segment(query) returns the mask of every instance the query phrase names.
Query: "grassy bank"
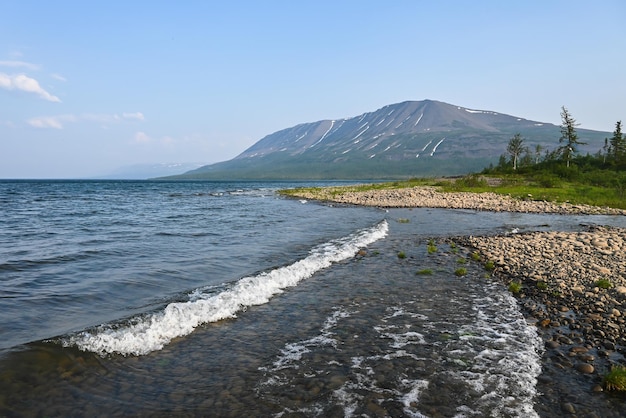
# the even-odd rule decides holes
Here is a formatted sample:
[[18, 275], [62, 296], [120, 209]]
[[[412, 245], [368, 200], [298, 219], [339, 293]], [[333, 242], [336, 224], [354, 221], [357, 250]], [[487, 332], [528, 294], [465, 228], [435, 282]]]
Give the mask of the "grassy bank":
[[304, 191], [311, 193], [321, 200], [331, 200], [335, 197], [347, 192], [406, 188], [420, 186], [436, 186], [443, 192], [473, 192], [477, 193], [488, 192], [511, 196], [520, 199], [561, 203], [568, 202], [575, 205], [582, 204], [603, 207], [626, 209], [626, 196], [621, 188], [604, 187], [561, 180], [552, 183], [545, 179], [537, 179], [514, 174], [501, 176], [479, 175], [473, 174], [464, 177], [456, 178], [424, 178], [382, 183], [319, 188], [303, 188], [284, 190], [279, 193], [288, 196], [296, 196]]

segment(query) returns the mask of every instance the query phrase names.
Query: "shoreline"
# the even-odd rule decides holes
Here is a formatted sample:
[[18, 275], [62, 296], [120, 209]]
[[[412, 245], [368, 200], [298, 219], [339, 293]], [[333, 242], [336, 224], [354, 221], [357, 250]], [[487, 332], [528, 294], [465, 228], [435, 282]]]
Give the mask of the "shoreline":
[[[606, 391], [602, 380], [614, 365], [626, 366], [626, 228], [592, 226], [581, 232], [533, 232], [507, 235], [474, 237], [470, 236], [451, 238], [457, 243], [478, 253], [482, 263], [493, 262], [492, 277], [507, 286], [512, 282], [519, 283], [521, 289], [514, 293], [529, 322], [535, 324], [544, 341], [543, 370], [538, 383], [538, 389], [544, 396], [543, 401], [559, 399], [560, 405], [550, 405], [569, 415], [594, 411], [592, 406], [607, 407], [626, 413], [626, 394]], [[346, 191], [339, 188], [321, 188], [317, 194], [309, 191], [290, 195], [300, 198], [352, 205], [372, 206], [384, 208], [424, 208], [468, 209], [480, 211], [600, 215], [626, 215], [626, 210], [516, 199], [493, 193], [445, 193], [437, 191], [435, 187], [426, 186], [403, 189], [389, 189], [358, 191]]]
[[436, 186], [416, 186], [407, 188], [370, 190], [364, 191], [350, 191], [343, 187], [334, 187], [322, 188], [314, 192], [309, 190], [297, 191], [289, 195], [298, 198], [364, 206], [372, 206], [384, 208], [429, 208], [466, 209], [483, 211], [537, 213], [574, 214], [605, 215], [626, 215], [626, 210], [614, 208], [593, 206], [580, 204], [560, 203], [532, 200], [530, 195], [528, 200], [516, 199], [510, 196], [497, 194], [492, 192], [477, 193], [467, 192], [440, 192]]

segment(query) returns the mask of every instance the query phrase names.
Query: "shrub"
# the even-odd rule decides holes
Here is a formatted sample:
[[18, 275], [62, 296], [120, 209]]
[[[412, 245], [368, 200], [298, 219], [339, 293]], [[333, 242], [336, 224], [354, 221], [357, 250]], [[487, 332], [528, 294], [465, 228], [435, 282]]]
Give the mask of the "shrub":
[[404, 252], [400, 251], [401, 252], [398, 252], [397, 256], [399, 259], [403, 259], [406, 258], [406, 254]]
[[600, 279], [595, 282], [595, 286], [603, 289], [607, 289], [613, 286], [610, 280], [603, 278], [604, 279]]
[[493, 261], [489, 260], [487, 262], [486, 260], [485, 266], [484, 264], [485, 269], [489, 271], [493, 271], [495, 268], [495, 263]]
[[470, 257], [471, 257], [472, 260], [476, 261], [480, 261], [481, 258], [479, 253], [477, 252], [473, 252]]
[[466, 264], [467, 262], [467, 260], [463, 258], [459, 258], [458, 260], [457, 258], [457, 263], [460, 264]]
[[613, 391], [626, 391], [626, 367], [620, 366], [614, 366], [608, 374], [604, 376], [603, 384], [606, 390]]
[[551, 174], [543, 173], [536, 176], [535, 180], [539, 186], [546, 188], [558, 188], [561, 184], [561, 180], [556, 176]]
[[520, 292], [522, 287], [521, 283], [517, 281], [513, 281], [509, 283], [508, 290], [512, 293], [516, 294]]
[[548, 288], [548, 286], [546, 282], [544, 281], [538, 281], [537, 284], [537, 288], [541, 290], [547, 290]]
[[465, 276], [467, 273], [467, 269], [462, 267], [461, 268], [457, 268], [455, 271], [455, 275], [460, 277], [461, 276]]

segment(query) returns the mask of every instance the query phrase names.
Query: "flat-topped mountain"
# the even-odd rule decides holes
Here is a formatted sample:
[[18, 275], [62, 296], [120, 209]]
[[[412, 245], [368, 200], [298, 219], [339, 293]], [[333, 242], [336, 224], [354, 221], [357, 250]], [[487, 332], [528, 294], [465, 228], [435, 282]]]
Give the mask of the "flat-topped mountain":
[[[278, 131], [263, 138], [232, 160], [204, 166], [176, 178], [213, 179], [376, 179], [439, 175], [454, 175], [477, 171], [497, 161], [500, 156], [505, 153], [508, 142], [516, 132], [524, 137], [526, 145], [533, 149], [537, 145], [553, 150], [559, 146], [560, 131], [558, 126], [485, 110], [476, 110], [431, 100], [403, 102], [350, 118], [306, 123]], [[578, 129], [580, 140], [588, 144], [579, 151], [594, 153], [600, 149], [609, 133]]]

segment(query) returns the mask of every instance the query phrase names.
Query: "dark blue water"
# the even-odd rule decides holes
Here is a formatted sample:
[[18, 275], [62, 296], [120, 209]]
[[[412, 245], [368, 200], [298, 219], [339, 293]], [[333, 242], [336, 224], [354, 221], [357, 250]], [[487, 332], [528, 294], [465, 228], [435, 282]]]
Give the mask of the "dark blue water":
[[[426, 209], [381, 210], [376, 208], [342, 207], [282, 198], [275, 191], [304, 183], [53, 181], [0, 181], [0, 416], [373, 416], [534, 416], [542, 344], [533, 326], [526, 323], [515, 300], [497, 283], [486, 282], [482, 267], [467, 262], [468, 275], [461, 278], [454, 274], [460, 258], [470, 258], [444, 241], [448, 236], [504, 233], [513, 230], [574, 230], [583, 222], [626, 226], [623, 217], [538, 215]], [[428, 254], [425, 243], [430, 239], [440, 239], [438, 254]], [[415, 271], [431, 269], [430, 276], [416, 276]]]

